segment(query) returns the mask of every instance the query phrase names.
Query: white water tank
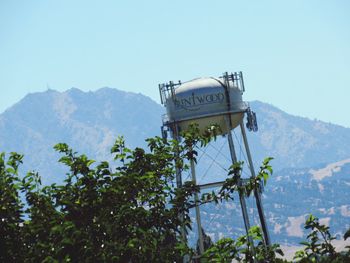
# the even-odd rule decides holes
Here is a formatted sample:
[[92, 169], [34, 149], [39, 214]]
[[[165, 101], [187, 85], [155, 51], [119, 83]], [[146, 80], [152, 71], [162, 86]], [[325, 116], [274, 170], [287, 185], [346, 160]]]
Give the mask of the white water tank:
[[[221, 78], [199, 78], [186, 82], [177, 84], [171, 91], [168, 96], [163, 96], [167, 112], [167, 125], [171, 128], [171, 123], [176, 124], [180, 130], [186, 130], [191, 123], [197, 123], [201, 131], [212, 125], [219, 125], [223, 134], [228, 132], [227, 123], [224, 116], [229, 116], [231, 129], [235, 128], [241, 122], [248, 107], [247, 103], [243, 102], [242, 95], [244, 89], [242, 73], [235, 75], [227, 75]], [[232, 76], [230, 79], [228, 76]]]

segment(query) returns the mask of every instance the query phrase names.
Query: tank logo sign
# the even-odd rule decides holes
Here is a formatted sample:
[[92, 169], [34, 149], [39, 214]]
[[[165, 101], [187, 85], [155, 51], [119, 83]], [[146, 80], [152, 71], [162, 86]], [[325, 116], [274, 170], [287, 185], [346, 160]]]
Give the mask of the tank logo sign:
[[199, 110], [202, 105], [218, 103], [220, 103], [224, 101], [225, 97], [224, 93], [221, 92], [217, 93], [207, 94], [195, 95], [193, 92], [191, 96], [184, 98], [176, 98], [175, 101], [175, 107], [179, 109], [180, 108], [193, 111], [198, 110]]

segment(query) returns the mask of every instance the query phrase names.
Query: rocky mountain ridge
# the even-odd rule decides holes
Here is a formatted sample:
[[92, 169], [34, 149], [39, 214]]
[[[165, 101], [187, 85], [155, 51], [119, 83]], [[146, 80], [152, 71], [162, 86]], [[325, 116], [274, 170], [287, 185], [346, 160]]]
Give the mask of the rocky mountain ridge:
[[[350, 180], [350, 129], [324, 122], [290, 115], [269, 104], [253, 100], [249, 105], [257, 114], [259, 129], [258, 133], [248, 133], [249, 144], [257, 167], [266, 156], [274, 156], [272, 163], [275, 173], [269, 181], [264, 194], [265, 209], [274, 241], [292, 243], [297, 243], [305, 234], [302, 228], [302, 224], [307, 214], [311, 212], [320, 217], [338, 236], [349, 226], [350, 218], [349, 194]], [[111, 160], [110, 149], [118, 135], [125, 136], [127, 144], [132, 148], [137, 146], [146, 147], [145, 138], [160, 135], [161, 116], [164, 112], [164, 108], [146, 96], [110, 88], [103, 88], [94, 92], [84, 92], [74, 88], [64, 92], [50, 91], [30, 94], [0, 115], [0, 152], [16, 151], [25, 155], [22, 173], [31, 170], [39, 171], [44, 183], [60, 182], [67, 172], [64, 166], [57, 163], [59, 156], [52, 148], [57, 142], [66, 142], [76, 151], [87, 154], [91, 158], [98, 161]], [[239, 233], [243, 231], [239, 203], [225, 203], [220, 207], [202, 207], [204, 224], [208, 226], [207, 232], [217, 239], [222, 235]], [[257, 223], [254, 201], [249, 200], [252, 222]], [[218, 139], [219, 143], [225, 139]]]

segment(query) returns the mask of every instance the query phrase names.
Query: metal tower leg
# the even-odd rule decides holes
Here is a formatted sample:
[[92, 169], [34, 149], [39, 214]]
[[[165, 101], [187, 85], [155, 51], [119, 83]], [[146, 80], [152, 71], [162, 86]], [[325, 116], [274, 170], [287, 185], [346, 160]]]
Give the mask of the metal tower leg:
[[[200, 254], [201, 256], [204, 252], [204, 246], [202, 229], [200, 213], [200, 208], [198, 204], [199, 202], [198, 192], [194, 194], [195, 206], [196, 218], [198, 231], [199, 247]], [[195, 185], [196, 185], [196, 180], [195, 165], [193, 160], [191, 160], [190, 165], [191, 163], [191, 168], [192, 180]]]
[[[247, 238], [251, 248], [253, 256], [254, 255], [255, 255], [254, 247], [254, 243], [252, 238], [249, 234], [250, 225], [245, 198], [244, 194], [243, 193], [239, 193], [240, 202], [244, 221]], [[237, 162], [237, 159], [234, 147], [234, 145], [231, 130], [231, 124], [229, 119], [230, 117], [229, 116], [225, 116], [226, 123], [228, 128], [227, 135], [228, 133], [228, 140], [231, 157], [232, 162], [233, 164]], [[240, 180], [240, 185], [242, 182], [242, 180]]]
[[[267, 226], [266, 219], [264, 213], [263, 205], [261, 200], [261, 196], [260, 189], [255, 189], [254, 193], [259, 216], [261, 225], [263, 231], [265, 243], [267, 246], [271, 245], [271, 242]], [[241, 121], [240, 124], [241, 131], [246, 151], [250, 169], [251, 175], [255, 177], [255, 172], [249, 147], [246, 132], [244, 126], [243, 121]]]
[[[176, 166], [176, 182], [177, 188], [181, 188], [182, 186], [182, 177], [181, 170]], [[179, 135], [177, 126], [175, 126], [172, 136], [173, 138], [174, 139], [179, 142], [180, 141], [180, 137]], [[185, 226], [182, 226], [181, 229], [181, 235], [183, 242], [187, 243], [187, 238]], [[184, 220], [184, 215], [182, 212], [179, 216], [179, 217], [182, 223]], [[186, 255], [184, 258], [184, 263], [187, 262], [188, 262]], [[176, 158], [179, 158], [179, 152], [176, 152]]]

